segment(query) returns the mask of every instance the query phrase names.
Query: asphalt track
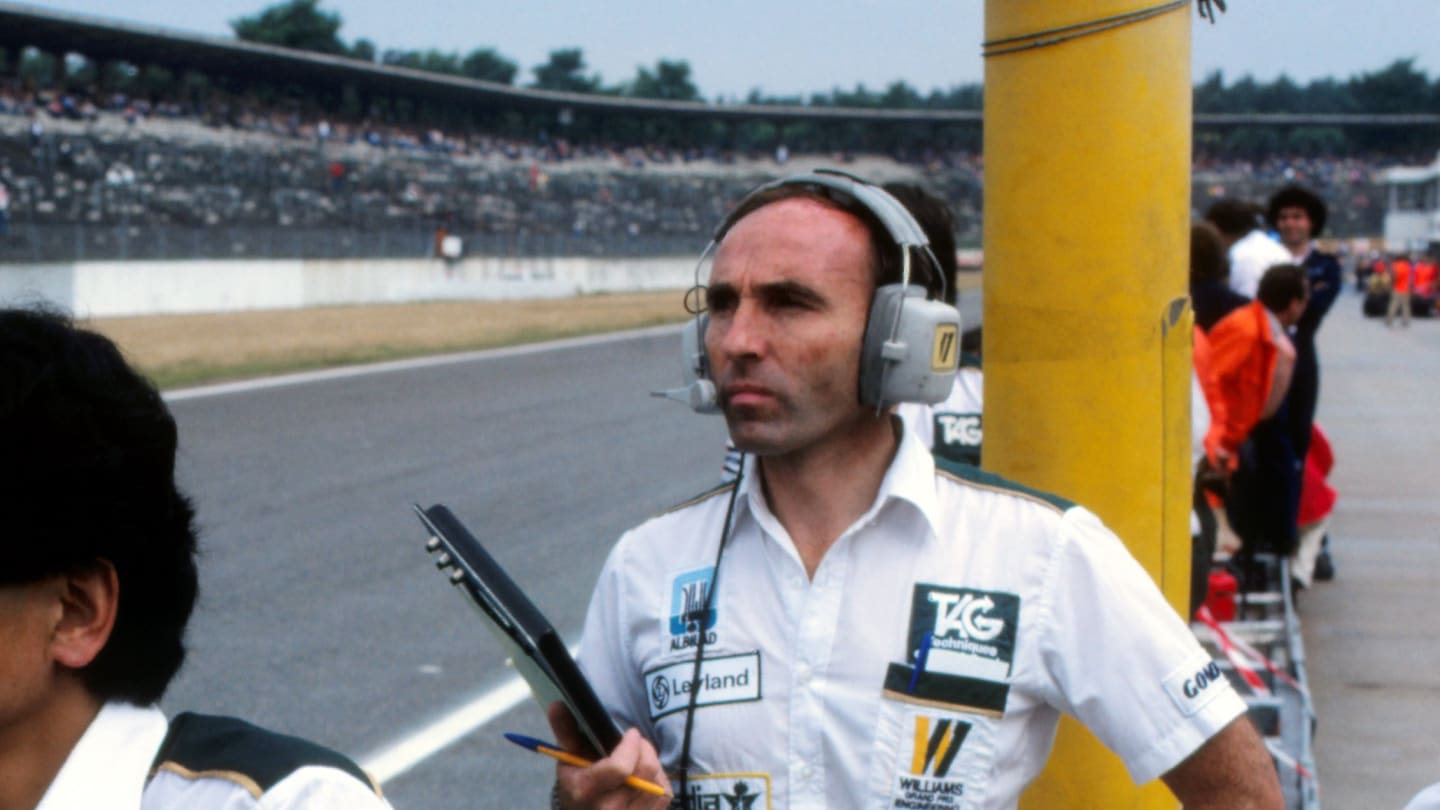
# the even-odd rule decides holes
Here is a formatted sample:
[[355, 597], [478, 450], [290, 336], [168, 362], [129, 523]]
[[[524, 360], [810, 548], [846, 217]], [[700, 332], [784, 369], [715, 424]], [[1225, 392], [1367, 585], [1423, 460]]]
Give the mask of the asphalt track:
[[[543, 807], [553, 766], [502, 741], [501, 730], [549, 736], [539, 711], [517, 693], [493, 694], [513, 678], [469, 607], [428, 564], [409, 503], [445, 502], [470, 524], [573, 641], [597, 567], [619, 531], [717, 480], [722, 424], [645, 394], [677, 380], [674, 331], [652, 330], [636, 336], [398, 365], [388, 371], [350, 370], [257, 388], [250, 384], [176, 396], [171, 402], [181, 427], [181, 479], [195, 497], [204, 529], [203, 595], [191, 632], [192, 658], [163, 705], [237, 714], [336, 746], [381, 771], [404, 765], [384, 786], [397, 809]], [[1331, 532], [1340, 576], [1299, 595], [1318, 719], [1316, 745], [1323, 806], [1396, 808], [1440, 774], [1440, 632], [1433, 601], [1440, 572], [1440, 503], [1435, 486], [1440, 444], [1435, 405], [1440, 377], [1440, 321], [1420, 320], [1404, 331], [1359, 317], [1359, 297], [1345, 293], [1321, 330], [1322, 387], [1319, 418], [1335, 445], [1340, 498]], [[505, 710], [476, 730], [462, 734], [497, 707]], [[447, 732], [430, 724], [447, 717], [460, 726]], [[458, 734], [459, 741], [427, 756], [428, 749]]]
[[[679, 341], [673, 327], [620, 338], [567, 342], [562, 348], [489, 352], [429, 365], [398, 364], [381, 373], [345, 373], [259, 388], [244, 385], [172, 397], [181, 437], [180, 479], [195, 500], [203, 529], [202, 600], [190, 632], [191, 658], [163, 704], [169, 712], [190, 708], [236, 715], [329, 744], [372, 764], [381, 750], [513, 678], [479, 617], [430, 565], [410, 503], [444, 502], [463, 518], [573, 642], [603, 556], [623, 529], [718, 481], [724, 439], [723, 422], [648, 396], [649, 390], [679, 383]], [[554, 763], [514, 747], [499, 736], [508, 729], [550, 738], [541, 713], [527, 699], [481, 729], [385, 783], [396, 808], [545, 807]]]

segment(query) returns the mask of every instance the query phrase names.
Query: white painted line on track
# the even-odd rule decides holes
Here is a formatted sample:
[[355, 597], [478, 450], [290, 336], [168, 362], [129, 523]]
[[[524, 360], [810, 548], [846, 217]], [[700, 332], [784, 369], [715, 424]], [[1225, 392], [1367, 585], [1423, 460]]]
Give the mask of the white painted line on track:
[[514, 346], [354, 365], [175, 390], [163, 393], [163, 398], [168, 402], [227, 395], [331, 380], [533, 354], [617, 342], [679, 331], [679, 323], [660, 326]]
[[529, 697], [530, 691], [523, 679], [517, 676], [478, 696], [431, 723], [359, 760], [358, 764], [382, 785], [403, 774], [511, 709]]

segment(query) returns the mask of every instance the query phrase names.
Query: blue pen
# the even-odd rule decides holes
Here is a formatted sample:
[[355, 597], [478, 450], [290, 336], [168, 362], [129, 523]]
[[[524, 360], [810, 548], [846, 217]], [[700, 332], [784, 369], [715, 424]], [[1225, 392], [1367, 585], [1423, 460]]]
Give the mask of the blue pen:
[[920, 674], [925, 669], [934, 634], [926, 632], [922, 638], [920, 643], [908, 688], [908, 694], [914, 694]]

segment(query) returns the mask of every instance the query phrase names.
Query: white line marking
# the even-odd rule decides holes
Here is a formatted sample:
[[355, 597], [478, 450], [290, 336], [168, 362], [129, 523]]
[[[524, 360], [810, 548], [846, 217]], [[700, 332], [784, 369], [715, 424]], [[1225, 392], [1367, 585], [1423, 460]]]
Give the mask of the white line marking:
[[604, 334], [563, 339], [532, 344], [346, 366], [175, 390], [162, 394], [167, 403], [353, 377], [524, 355], [617, 342], [678, 331], [680, 325], [674, 324]]
[[521, 677], [515, 676], [490, 691], [481, 694], [427, 725], [359, 760], [360, 766], [382, 785], [399, 776], [507, 712], [530, 696], [529, 688]]
[[[382, 786], [398, 777], [514, 708], [532, 695], [529, 688], [521, 676], [513, 675], [497, 686], [478, 695], [435, 720], [357, 760], [358, 764]], [[577, 653], [578, 645], [571, 645], [568, 650], [572, 657]]]

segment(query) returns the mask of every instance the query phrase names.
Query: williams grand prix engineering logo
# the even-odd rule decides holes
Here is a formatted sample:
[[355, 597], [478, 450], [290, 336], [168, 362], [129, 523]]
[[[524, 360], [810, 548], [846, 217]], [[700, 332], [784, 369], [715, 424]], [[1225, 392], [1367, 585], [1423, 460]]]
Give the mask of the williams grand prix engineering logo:
[[712, 629], [717, 621], [718, 609], [713, 600], [706, 611], [706, 602], [714, 581], [713, 566], [677, 575], [672, 583], [670, 600], [669, 627], [672, 651], [697, 646], [700, 631], [706, 632], [706, 645], [713, 644], [717, 639]]
[[915, 717], [912, 758], [907, 773], [902, 770], [897, 776], [891, 807], [897, 810], [958, 810], [965, 801], [966, 784], [960, 776], [963, 769], [953, 769], [963, 745], [972, 728], [971, 724], [952, 718], [934, 718], [922, 714]]
[[921, 715], [916, 717], [911, 773], [918, 776], [928, 776], [942, 779], [946, 778], [972, 726], [962, 721], [940, 718], [931, 729], [931, 717]]

